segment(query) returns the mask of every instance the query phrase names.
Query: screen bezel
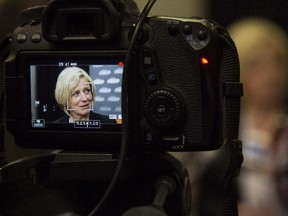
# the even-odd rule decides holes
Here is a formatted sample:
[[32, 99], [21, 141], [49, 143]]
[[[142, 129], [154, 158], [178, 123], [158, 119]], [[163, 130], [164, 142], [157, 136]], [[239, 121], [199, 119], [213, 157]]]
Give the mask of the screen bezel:
[[54, 128], [44, 129], [34, 128], [31, 126], [32, 116], [31, 111], [30, 68], [31, 62], [47, 60], [51, 62], [51, 59], [58, 59], [62, 61], [66, 59], [74, 60], [78, 59], [91, 60], [97, 62], [101, 59], [109, 59], [112, 61], [124, 61], [125, 57], [125, 51], [47, 51], [40, 51], [34, 52], [27, 51], [25, 52], [20, 52], [17, 57], [17, 65], [18, 77], [20, 85], [20, 91], [23, 97], [19, 97], [19, 106], [24, 109], [19, 110], [18, 117], [16, 120], [17, 127], [15, 136], [16, 144], [24, 147], [41, 149], [46, 148], [70, 150], [77, 150], [110, 151], [116, 150], [120, 148], [121, 138], [121, 124], [114, 125], [113, 127], [108, 127], [100, 129], [96, 129], [66, 128]]

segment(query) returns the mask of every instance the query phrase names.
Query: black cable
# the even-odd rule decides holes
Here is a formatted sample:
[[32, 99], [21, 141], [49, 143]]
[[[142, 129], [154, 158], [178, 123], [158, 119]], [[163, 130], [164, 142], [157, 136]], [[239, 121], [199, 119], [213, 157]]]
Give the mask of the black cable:
[[122, 91], [121, 95], [122, 99], [121, 101], [122, 111], [122, 131], [121, 146], [120, 151], [119, 158], [116, 169], [110, 184], [101, 199], [98, 203], [96, 207], [90, 212], [89, 216], [93, 216], [97, 214], [103, 206], [107, 199], [111, 196], [116, 185], [119, 179], [120, 174], [122, 170], [124, 162], [125, 162], [128, 142], [128, 82], [128, 78], [130, 71], [131, 61], [133, 54], [134, 48], [140, 33], [141, 33], [142, 27], [148, 15], [154, 4], [158, 0], [149, 0], [142, 12], [135, 27], [134, 32], [130, 41], [125, 57], [123, 74], [122, 83]]

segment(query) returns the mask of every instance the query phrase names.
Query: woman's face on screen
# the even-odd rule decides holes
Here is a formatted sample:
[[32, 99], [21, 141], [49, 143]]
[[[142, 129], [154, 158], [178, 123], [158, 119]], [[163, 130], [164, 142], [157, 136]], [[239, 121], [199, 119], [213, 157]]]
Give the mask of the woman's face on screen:
[[72, 91], [70, 97], [70, 101], [68, 109], [72, 117], [77, 118], [86, 117], [90, 112], [93, 108], [92, 106], [93, 98], [92, 94], [91, 85], [89, 82], [87, 82], [85, 78], [81, 78], [78, 84]]

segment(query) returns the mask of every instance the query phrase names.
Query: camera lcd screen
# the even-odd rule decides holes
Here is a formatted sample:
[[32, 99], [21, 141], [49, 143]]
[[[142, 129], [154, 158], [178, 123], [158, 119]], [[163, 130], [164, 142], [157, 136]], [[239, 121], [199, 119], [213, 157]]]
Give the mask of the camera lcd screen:
[[76, 130], [92, 130], [108, 132], [121, 130], [122, 117], [121, 112], [121, 89], [123, 69], [123, 58], [109, 57], [56, 57], [52, 58], [33, 59], [29, 61], [27, 68], [29, 72], [30, 79], [31, 127], [32, 130]]

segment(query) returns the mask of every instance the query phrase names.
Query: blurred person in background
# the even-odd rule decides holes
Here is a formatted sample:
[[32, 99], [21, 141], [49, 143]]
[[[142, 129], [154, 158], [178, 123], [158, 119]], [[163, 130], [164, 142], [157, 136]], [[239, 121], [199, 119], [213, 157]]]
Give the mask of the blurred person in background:
[[[288, 185], [283, 185], [283, 171], [284, 163], [288, 164], [288, 130], [286, 130], [288, 120], [287, 116], [288, 78], [288, 42], [286, 33], [275, 23], [269, 20], [258, 17], [242, 19], [232, 24], [228, 29], [230, 34], [236, 45], [239, 54], [240, 66], [240, 78], [244, 88], [244, 96], [241, 102], [241, 112], [239, 137], [243, 142], [244, 164], [243, 162], [239, 182], [240, 199], [239, 208], [239, 215], [244, 216], [249, 215], [260, 216], [288, 215], [288, 202], [283, 201], [283, 193], [288, 192]], [[285, 148], [286, 152], [282, 152]], [[281, 160], [282, 166], [279, 163]]]

